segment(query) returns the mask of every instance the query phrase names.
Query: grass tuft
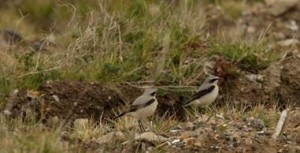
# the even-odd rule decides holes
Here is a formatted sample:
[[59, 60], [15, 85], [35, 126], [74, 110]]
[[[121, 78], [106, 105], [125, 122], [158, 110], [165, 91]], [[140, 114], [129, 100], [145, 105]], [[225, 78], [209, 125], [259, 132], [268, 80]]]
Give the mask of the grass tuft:
[[253, 72], [257, 72], [257, 71], [265, 69], [270, 63], [276, 59], [276, 56], [267, 48], [263, 46], [258, 43], [251, 44], [249, 43], [237, 42], [235, 43], [212, 43], [210, 48], [212, 56], [213, 55], [219, 55], [232, 62], [239, 66], [242, 70]]

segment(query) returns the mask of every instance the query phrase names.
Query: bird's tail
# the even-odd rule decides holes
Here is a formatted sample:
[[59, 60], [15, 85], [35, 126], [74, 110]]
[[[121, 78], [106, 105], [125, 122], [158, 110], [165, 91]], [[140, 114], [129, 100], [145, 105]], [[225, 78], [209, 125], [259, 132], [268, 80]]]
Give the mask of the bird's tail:
[[125, 115], [127, 113], [125, 112], [124, 112], [120, 114], [114, 118], [113, 117], [114, 120], [119, 118]]
[[192, 103], [194, 100], [195, 99], [191, 99], [189, 100], [183, 104], [184, 106], [184, 107], [192, 105]]

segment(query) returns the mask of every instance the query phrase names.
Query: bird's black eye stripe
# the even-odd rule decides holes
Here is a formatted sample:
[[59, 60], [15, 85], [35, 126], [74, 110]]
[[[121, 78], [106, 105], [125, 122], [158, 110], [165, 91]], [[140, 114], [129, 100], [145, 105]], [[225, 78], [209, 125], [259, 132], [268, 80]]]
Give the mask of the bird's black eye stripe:
[[212, 79], [208, 82], [211, 83], [212, 83], [216, 81], [217, 80], [219, 79], [215, 78], [213, 79]]
[[156, 92], [154, 91], [150, 93], [150, 96], [155, 96]]

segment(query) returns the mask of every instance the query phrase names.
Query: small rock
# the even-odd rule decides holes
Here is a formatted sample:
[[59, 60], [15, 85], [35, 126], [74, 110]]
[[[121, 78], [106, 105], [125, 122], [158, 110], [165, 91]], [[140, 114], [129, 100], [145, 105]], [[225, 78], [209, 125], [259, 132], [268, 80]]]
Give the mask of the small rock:
[[186, 145], [190, 145], [191, 146], [195, 144], [196, 143], [196, 139], [191, 137], [192, 138], [183, 139], [182, 143], [183, 141], [185, 144]]
[[171, 144], [177, 147], [181, 147], [184, 146], [184, 141], [183, 143], [180, 139], [176, 139], [172, 141]]
[[4, 115], [9, 116], [12, 114], [11, 111], [7, 110], [4, 110], [3, 113]]
[[279, 45], [283, 47], [287, 47], [295, 45], [298, 45], [300, 42], [299, 40], [295, 38], [293, 38], [284, 40], [278, 42]]
[[57, 102], [60, 102], [60, 100], [58, 96], [56, 95], [52, 95], [53, 99]]
[[271, 3], [269, 8], [268, 11], [271, 15], [278, 16], [283, 14], [289, 10], [294, 7], [298, 5], [299, 0], [277, 0], [272, 3]]
[[58, 126], [60, 122], [60, 120], [58, 116], [53, 116], [48, 119], [47, 120], [45, 124], [46, 126], [53, 127]]
[[256, 81], [256, 75], [254, 74], [248, 74], [250, 75], [246, 75], [246, 78], [250, 81], [254, 81], [252, 82]]
[[144, 133], [136, 135], [135, 138], [135, 140], [144, 140], [150, 142], [164, 142], [169, 140], [168, 138], [158, 135], [152, 132], [144, 132]]
[[105, 135], [104, 135], [94, 141], [100, 144], [111, 144], [118, 140], [125, 140], [125, 137], [123, 133], [119, 131], [115, 132], [111, 132]]
[[196, 126], [191, 122], [189, 122], [185, 124], [185, 129], [188, 130], [195, 130]]
[[27, 93], [27, 97], [31, 98], [32, 99], [37, 99], [38, 98], [40, 94], [39, 91], [30, 90], [26, 90], [28, 91], [25, 93]]
[[256, 135], [265, 135], [265, 131], [261, 130], [263, 131], [258, 131], [257, 130]]
[[202, 115], [199, 117], [198, 116], [197, 122], [204, 122], [208, 120], [209, 116], [208, 116], [204, 114]]
[[250, 33], [251, 34], [256, 32], [258, 30], [253, 26], [248, 26], [247, 29], [247, 33]]
[[257, 83], [257, 81], [261, 82], [264, 81], [264, 76], [260, 74], [248, 74], [250, 75], [246, 75], [246, 78], [250, 81]]
[[285, 27], [290, 30], [295, 31], [297, 31], [299, 29], [297, 24], [295, 20], [290, 21], [288, 24], [285, 24]]
[[256, 78], [256, 80], [261, 82], [264, 81], [264, 76], [260, 74], [258, 74]]
[[250, 121], [250, 126], [254, 128], [255, 128], [255, 129], [260, 131], [264, 129], [265, 127], [264, 121], [260, 119], [254, 119]]

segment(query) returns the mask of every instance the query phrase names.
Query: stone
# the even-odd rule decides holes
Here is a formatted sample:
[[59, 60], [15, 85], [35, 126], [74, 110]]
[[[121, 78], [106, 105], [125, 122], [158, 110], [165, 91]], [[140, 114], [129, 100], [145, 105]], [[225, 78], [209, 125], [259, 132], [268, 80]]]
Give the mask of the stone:
[[158, 135], [152, 132], [143, 132], [145, 133], [138, 134], [135, 136], [135, 140], [143, 140], [154, 143], [155, 142], [164, 142], [169, 140], [169, 139], [163, 136]]
[[95, 142], [99, 143], [100, 144], [111, 144], [118, 140], [125, 140], [125, 136], [122, 132], [118, 131], [114, 132], [111, 132], [102, 136], [101, 137], [96, 139]]

